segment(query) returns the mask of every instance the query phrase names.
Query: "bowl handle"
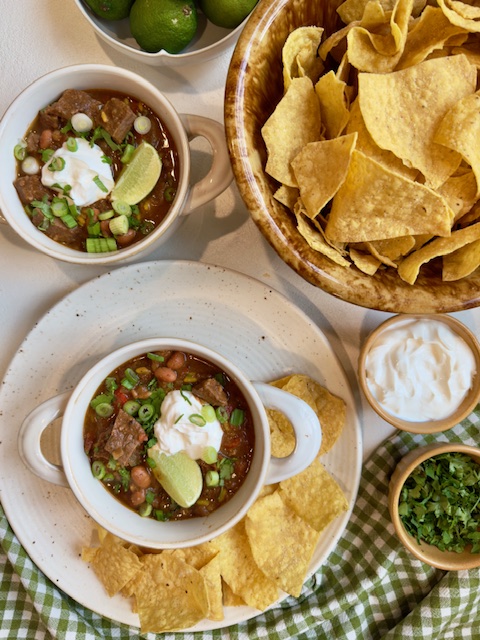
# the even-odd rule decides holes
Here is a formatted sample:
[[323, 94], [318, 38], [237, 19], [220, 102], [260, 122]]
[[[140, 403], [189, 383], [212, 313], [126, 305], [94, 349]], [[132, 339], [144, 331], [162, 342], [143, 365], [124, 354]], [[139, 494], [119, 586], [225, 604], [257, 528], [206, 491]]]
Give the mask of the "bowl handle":
[[263, 403], [266, 407], [280, 411], [288, 418], [294, 428], [296, 439], [296, 445], [294, 451], [288, 456], [284, 458], [271, 457], [266, 477], [265, 484], [273, 484], [286, 479], [299, 473], [309, 466], [318, 455], [322, 439], [322, 429], [317, 415], [307, 403], [290, 393], [268, 384], [257, 382], [252, 382]]
[[57, 485], [68, 487], [67, 479], [62, 467], [49, 462], [45, 457], [41, 448], [41, 437], [44, 430], [57, 418], [63, 415], [71, 392], [64, 392], [45, 401], [30, 413], [23, 421], [18, 438], [18, 447], [21, 458], [28, 468], [40, 478]]
[[217, 197], [229, 186], [233, 179], [233, 175], [227, 147], [224, 126], [212, 119], [201, 116], [189, 114], [180, 114], [180, 118], [186, 131], [189, 140], [199, 137], [204, 137], [210, 144], [213, 158], [211, 167], [207, 175], [191, 187], [184, 204], [182, 215], [187, 214]]

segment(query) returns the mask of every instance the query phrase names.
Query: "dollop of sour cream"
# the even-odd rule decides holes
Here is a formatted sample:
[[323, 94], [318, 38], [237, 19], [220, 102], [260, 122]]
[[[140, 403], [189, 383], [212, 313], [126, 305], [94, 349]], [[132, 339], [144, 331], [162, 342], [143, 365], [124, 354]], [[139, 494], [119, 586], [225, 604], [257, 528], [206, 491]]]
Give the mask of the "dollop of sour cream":
[[[110, 164], [104, 162], [105, 155], [99, 146], [94, 143], [92, 147], [89, 142], [81, 138], [77, 138], [77, 151], [72, 151], [67, 148], [66, 143], [56, 150], [52, 157], [42, 168], [41, 181], [44, 186], [55, 188], [56, 184], [62, 188], [71, 187], [68, 195], [78, 207], [88, 206], [101, 199], [105, 198], [111, 191], [114, 185], [113, 173]], [[65, 166], [60, 170], [52, 171], [49, 166], [53, 158], [62, 158]], [[98, 185], [98, 181], [105, 186], [105, 191]]]
[[386, 330], [378, 336], [366, 358], [366, 377], [368, 386], [372, 394], [385, 411], [391, 415], [405, 420], [419, 422], [442, 419], [451, 415], [461, 403], [471, 386], [476, 369], [475, 359], [471, 349], [461, 337], [441, 321], [428, 319], [407, 320]]
[[168, 455], [172, 455], [180, 451], [185, 451], [188, 456], [194, 460], [201, 459], [207, 447], [213, 447], [216, 451], [220, 449], [223, 433], [220, 423], [216, 418], [200, 426], [191, 421], [190, 416], [201, 415], [202, 403], [189, 391], [173, 390], [166, 395], [161, 406], [161, 415], [154, 426], [154, 432], [157, 439], [156, 447], [162, 452]]

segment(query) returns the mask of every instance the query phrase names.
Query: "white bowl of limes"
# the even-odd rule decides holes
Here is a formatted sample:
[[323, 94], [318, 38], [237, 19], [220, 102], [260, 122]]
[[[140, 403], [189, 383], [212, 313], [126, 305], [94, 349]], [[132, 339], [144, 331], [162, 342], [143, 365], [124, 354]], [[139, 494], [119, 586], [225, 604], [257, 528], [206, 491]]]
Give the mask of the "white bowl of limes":
[[99, 37], [118, 51], [140, 62], [156, 66], [177, 66], [200, 63], [210, 60], [220, 55], [235, 44], [251, 12], [259, 0], [183, 0], [110, 0], [106, 2], [102, 0], [74, 0], [77, 7]]

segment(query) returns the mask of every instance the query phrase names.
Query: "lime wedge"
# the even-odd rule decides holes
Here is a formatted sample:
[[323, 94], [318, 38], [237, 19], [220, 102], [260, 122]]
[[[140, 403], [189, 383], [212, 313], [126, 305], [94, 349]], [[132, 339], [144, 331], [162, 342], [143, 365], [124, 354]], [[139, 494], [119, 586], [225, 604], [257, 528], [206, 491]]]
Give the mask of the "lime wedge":
[[146, 197], [154, 187], [160, 176], [162, 163], [157, 151], [153, 146], [146, 142], [142, 142], [135, 151], [130, 162], [126, 166], [123, 170], [111, 193], [112, 200], [125, 202], [130, 205], [136, 204]]
[[198, 499], [201, 493], [203, 485], [203, 480], [200, 467], [197, 462], [189, 457], [185, 452], [181, 451], [171, 455], [167, 455], [161, 452], [155, 447], [149, 449], [149, 456], [155, 461], [156, 465], [152, 470], [157, 479], [172, 499], [182, 507], [187, 508], [193, 505]]

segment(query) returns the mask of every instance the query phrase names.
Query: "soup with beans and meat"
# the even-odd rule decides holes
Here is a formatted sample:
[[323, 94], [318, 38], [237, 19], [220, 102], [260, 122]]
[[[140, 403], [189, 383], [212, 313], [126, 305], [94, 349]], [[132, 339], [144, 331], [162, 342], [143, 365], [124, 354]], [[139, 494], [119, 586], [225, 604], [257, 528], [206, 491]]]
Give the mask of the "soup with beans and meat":
[[[157, 227], [165, 217], [174, 199], [178, 184], [178, 154], [169, 131], [149, 106], [131, 96], [118, 92], [94, 89], [90, 90], [68, 89], [53, 103], [41, 110], [22, 140], [14, 149], [17, 165], [17, 177], [14, 184], [20, 199], [35, 226], [55, 241], [79, 251], [95, 252], [114, 251], [139, 241]], [[122, 172], [129, 164], [142, 143], [153, 147], [150, 152], [159, 156], [160, 176], [152, 190], [142, 199], [134, 204], [112, 198], [112, 192]]]
[[[161, 520], [176, 520], [207, 515], [228, 501], [239, 489], [250, 469], [254, 445], [254, 428], [248, 403], [235, 381], [213, 364], [192, 354], [178, 351], [159, 351], [140, 355], [117, 368], [104, 380], [90, 403], [84, 422], [84, 447], [95, 477], [126, 506], [143, 516]], [[162, 485], [156, 464], [159, 454], [173, 456], [181, 450], [198, 463], [202, 478], [202, 489], [196, 502], [187, 508], [176, 503]]]

